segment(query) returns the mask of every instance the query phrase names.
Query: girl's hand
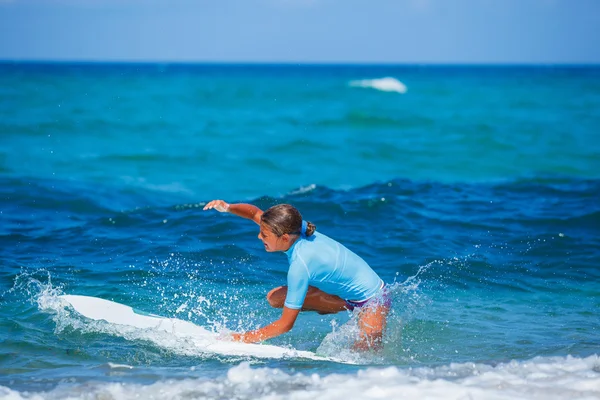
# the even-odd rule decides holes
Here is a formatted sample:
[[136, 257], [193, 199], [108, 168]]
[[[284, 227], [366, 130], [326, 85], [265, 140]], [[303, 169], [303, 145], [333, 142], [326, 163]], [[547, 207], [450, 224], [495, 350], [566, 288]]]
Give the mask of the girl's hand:
[[230, 204], [222, 200], [213, 200], [208, 203], [207, 203], [203, 209], [204, 210], [215, 209], [220, 212], [228, 212], [230, 207]]
[[217, 338], [217, 340], [222, 341], [231, 341], [233, 340], [231, 331], [226, 331], [218, 333]]
[[231, 331], [227, 330], [226, 330], [217, 334], [217, 340], [221, 341], [225, 341], [232, 342], [230, 341], [240, 342], [244, 342], [244, 334], [242, 333], [235, 333]]

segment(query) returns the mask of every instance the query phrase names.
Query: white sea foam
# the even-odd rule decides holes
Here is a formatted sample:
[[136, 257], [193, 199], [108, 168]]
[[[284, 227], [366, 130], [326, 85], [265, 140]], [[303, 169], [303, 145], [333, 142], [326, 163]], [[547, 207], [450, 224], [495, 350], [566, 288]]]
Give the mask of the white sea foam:
[[290, 192], [289, 194], [291, 195], [304, 194], [312, 191], [316, 189], [317, 188], [316, 184], [310, 184], [306, 186], [302, 186], [299, 188]]
[[375, 79], [355, 80], [350, 82], [349, 85], [355, 87], [370, 88], [382, 91], [391, 92], [395, 92], [403, 94], [407, 92], [407, 86], [395, 78], [391, 77], [385, 77], [383, 78]]
[[201, 378], [181, 380], [164, 380], [148, 385], [128, 383], [90, 383], [61, 385], [49, 392], [18, 392], [6, 387], [0, 387], [0, 399], [92, 399], [103, 398], [119, 400], [132, 399], [218, 399], [222, 398], [274, 400], [281, 399], [311, 400], [316, 399], [346, 400], [391, 399], [487, 399], [491, 400], [510, 399], [600, 399], [600, 358], [595, 355], [585, 358], [566, 357], [538, 358], [526, 361], [514, 361], [493, 366], [473, 363], [455, 364], [433, 368], [364, 368], [353, 374], [289, 374], [278, 369], [268, 368], [252, 368], [246, 361], [232, 368], [225, 375], [215, 379]]
[[108, 362], [107, 365], [110, 369], [134, 369], [134, 367], [129, 365], [123, 364], [118, 364], [110, 362]]

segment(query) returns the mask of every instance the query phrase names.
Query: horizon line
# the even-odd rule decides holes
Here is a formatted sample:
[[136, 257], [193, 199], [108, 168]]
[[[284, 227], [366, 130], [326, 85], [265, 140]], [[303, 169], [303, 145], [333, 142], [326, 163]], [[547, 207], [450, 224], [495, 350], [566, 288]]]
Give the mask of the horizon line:
[[78, 59], [30, 59], [0, 58], [0, 64], [86, 64], [109, 65], [121, 64], [138, 65], [200, 65], [241, 66], [367, 66], [408, 66], [412, 67], [419, 66], [480, 66], [484, 67], [489, 66], [500, 66], [563, 67], [589, 67], [600, 66], [600, 62], [518, 62], [514, 61], [498, 62], [408, 62], [382, 61], [257, 61], [237, 60], [233, 61], [205, 60], [132, 60], [114, 59], [100, 60]]

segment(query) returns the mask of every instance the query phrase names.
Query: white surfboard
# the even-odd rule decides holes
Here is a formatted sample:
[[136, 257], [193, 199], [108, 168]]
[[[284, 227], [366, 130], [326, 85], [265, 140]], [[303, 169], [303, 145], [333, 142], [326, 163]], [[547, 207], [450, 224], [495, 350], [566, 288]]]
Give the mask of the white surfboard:
[[178, 337], [188, 339], [201, 351], [233, 356], [250, 356], [262, 358], [304, 358], [323, 361], [336, 361], [330, 358], [318, 356], [314, 353], [307, 351], [301, 351], [272, 345], [243, 343], [221, 340], [213, 333], [200, 326], [194, 324], [188, 321], [151, 315], [144, 315], [136, 313], [131, 307], [111, 301], [94, 297], [75, 295], [62, 295], [61, 298], [76, 311], [83, 316], [93, 320], [103, 320], [109, 323], [128, 326], [141, 329], [165, 331]]

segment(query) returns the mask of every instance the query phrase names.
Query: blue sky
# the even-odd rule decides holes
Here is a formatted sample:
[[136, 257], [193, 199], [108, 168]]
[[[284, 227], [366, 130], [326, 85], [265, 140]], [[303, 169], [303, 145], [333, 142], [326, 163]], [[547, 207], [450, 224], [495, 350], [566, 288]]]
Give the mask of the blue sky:
[[156, 61], [293, 62], [417, 63], [600, 63], [600, 0], [212, 0], [0, 0], [0, 59], [21, 60]]

